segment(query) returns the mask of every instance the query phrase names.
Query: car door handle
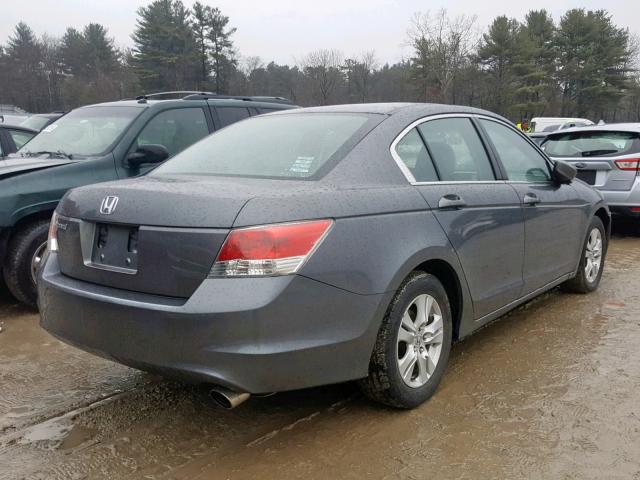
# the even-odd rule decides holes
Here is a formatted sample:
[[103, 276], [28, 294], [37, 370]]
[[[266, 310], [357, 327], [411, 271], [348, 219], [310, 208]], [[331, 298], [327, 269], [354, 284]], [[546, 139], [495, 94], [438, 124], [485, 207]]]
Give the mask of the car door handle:
[[532, 206], [537, 204], [540, 203], [540, 199], [533, 193], [529, 193], [531, 192], [525, 194], [523, 200], [523, 204]]
[[466, 207], [466, 203], [459, 195], [455, 194], [447, 194], [440, 198], [438, 205], [439, 209], [456, 208], [461, 208]]

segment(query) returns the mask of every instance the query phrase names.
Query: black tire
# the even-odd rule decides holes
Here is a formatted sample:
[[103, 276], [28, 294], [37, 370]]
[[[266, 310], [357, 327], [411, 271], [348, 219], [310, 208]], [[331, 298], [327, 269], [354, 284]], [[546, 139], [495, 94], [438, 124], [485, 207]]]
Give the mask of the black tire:
[[47, 240], [49, 224], [49, 220], [43, 219], [29, 224], [13, 234], [9, 242], [3, 267], [3, 276], [8, 289], [17, 300], [31, 307], [37, 308], [37, 288], [32, 278], [31, 267], [31, 261], [37, 249]]
[[[602, 221], [599, 217], [594, 215], [587, 230], [587, 234], [584, 241], [578, 271], [575, 277], [567, 281], [562, 284], [562, 290], [573, 293], [589, 293], [597, 289], [599, 285], [604, 268], [607, 249], [607, 240], [606, 231]], [[598, 273], [595, 278], [591, 281], [587, 278], [586, 270], [587, 258], [587, 246], [592, 230], [597, 228], [600, 232], [602, 240], [602, 246], [601, 261]]]
[[[390, 305], [380, 327], [370, 362], [368, 377], [359, 381], [359, 386], [366, 396], [375, 401], [395, 408], [410, 409], [422, 404], [434, 394], [446, 369], [452, 344], [452, 323], [451, 310], [447, 294], [443, 286], [435, 276], [422, 272], [414, 272], [403, 282]], [[440, 356], [435, 369], [424, 385], [417, 387], [412, 387], [406, 384], [401, 375], [398, 365], [398, 337], [403, 315], [416, 297], [423, 294], [427, 294], [433, 297], [440, 307], [443, 323], [443, 335]]]

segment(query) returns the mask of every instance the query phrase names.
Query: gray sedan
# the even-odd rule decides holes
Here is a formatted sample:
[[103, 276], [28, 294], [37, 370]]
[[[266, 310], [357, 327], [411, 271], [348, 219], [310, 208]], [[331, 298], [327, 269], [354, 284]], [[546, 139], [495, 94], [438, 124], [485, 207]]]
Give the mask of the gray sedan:
[[48, 256], [38, 278], [42, 327], [72, 345], [140, 369], [212, 385], [212, 395], [229, 408], [257, 394], [356, 380], [370, 398], [395, 407], [414, 408], [435, 392], [446, 368], [452, 344], [520, 304], [557, 285], [584, 294], [598, 288], [609, 238], [610, 215], [600, 193], [582, 182], [572, 181], [576, 170], [562, 162], [551, 162], [533, 142], [502, 118], [488, 112], [464, 107], [417, 104], [370, 104], [291, 110], [241, 121], [197, 143], [143, 177], [73, 189], [63, 198], [52, 221]]

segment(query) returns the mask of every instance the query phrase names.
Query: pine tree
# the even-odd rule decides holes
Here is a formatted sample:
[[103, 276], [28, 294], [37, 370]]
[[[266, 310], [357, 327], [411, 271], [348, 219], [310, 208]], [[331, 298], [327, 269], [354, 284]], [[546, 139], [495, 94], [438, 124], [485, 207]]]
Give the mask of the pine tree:
[[138, 18], [136, 28], [132, 36], [134, 42], [133, 57], [133, 64], [139, 76], [142, 86], [147, 90], [175, 90], [192, 89], [196, 87], [199, 68], [198, 61], [198, 53], [190, 19], [190, 12], [180, 0], [156, 0], [147, 6], [138, 9]]
[[227, 93], [229, 86], [229, 81], [233, 73], [237, 66], [237, 61], [231, 38], [237, 29], [228, 27], [229, 21], [229, 17], [223, 15], [221, 11], [217, 8], [212, 8], [209, 13], [209, 24], [208, 39], [210, 43], [210, 55], [212, 60], [214, 85], [216, 93]]
[[504, 115], [508, 115], [512, 104], [516, 88], [516, 77], [514, 67], [517, 61], [518, 47], [518, 38], [520, 30], [520, 23], [514, 19], [510, 19], [505, 16], [499, 16], [492, 23], [488, 32], [483, 35], [483, 40], [478, 52], [478, 57], [489, 75], [491, 86], [494, 96], [491, 109]]

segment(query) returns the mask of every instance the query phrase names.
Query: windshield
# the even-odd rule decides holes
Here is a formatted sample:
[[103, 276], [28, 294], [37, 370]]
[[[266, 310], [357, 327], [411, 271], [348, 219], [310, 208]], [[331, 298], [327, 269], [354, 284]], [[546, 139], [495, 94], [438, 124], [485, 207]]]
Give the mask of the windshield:
[[31, 129], [39, 131], [49, 123], [50, 119], [46, 117], [34, 115], [21, 122], [20, 126]]
[[593, 131], [586, 132], [576, 132], [550, 136], [543, 146], [546, 153], [552, 157], [580, 157], [603, 156], [621, 155], [638, 151], [637, 138], [638, 140], [638, 134], [631, 132]]
[[106, 153], [119, 136], [143, 109], [135, 107], [122, 107], [97, 106], [76, 109], [45, 128], [17, 153], [22, 154], [35, 154], [43, 152], [60, 152], [66, 155], [79, 156], [96, 156]]
[[257, 117], [233, 124], [197, 143], [153, 171], [152, 174], [173, 174], [220, 175], [283, 178], [309, 178], [325, 165], [330, 166], [332, 159], [340, 159], [369, 129], [371, 116], [358, 114], [331, 114], [311, 113], [307, 114], [280, 114]]

